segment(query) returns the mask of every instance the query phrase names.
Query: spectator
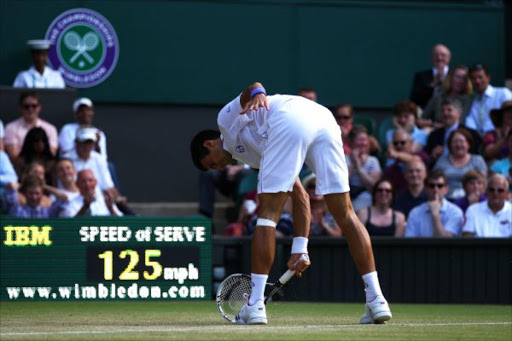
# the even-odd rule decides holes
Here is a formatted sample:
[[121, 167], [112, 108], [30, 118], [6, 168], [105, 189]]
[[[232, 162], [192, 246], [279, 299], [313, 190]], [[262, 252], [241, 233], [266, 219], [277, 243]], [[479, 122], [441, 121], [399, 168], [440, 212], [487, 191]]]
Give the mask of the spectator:
[[4, 193], [6, 186], [10, 183], [18, 183], [18, 178], [16, 172], [8, 156], [3, 149], [4, 145], [3, 142], [4, 132], [4, 128], [3, 123], [0, 119], [0, 214], [4, 212], [4, 209], [6, 205], [4, 202]]
[[449, 237], [458, 236], [461, 231], [464, 218], [462, 210], [457, 206], [444, 198], [448, 190], [448, 185], [445, 175], [440, 171], [432, 171], [427, 178], [426, 189], [429, 201], [413, 208], [408, 217], [405, 233], [405, 237]]
[[57, 129], [51, 124], [39, 118], [42, 106], [39, 98], [35, 92], [24, 92], [20, 95], [19, 104], [19, 108], [21, 113], [21, 117], [7, 124], [5, 130], [5, 149], [12, 162], [17, 158], [22, 146], [24, 140], [29, 130], [35, 127], [40, 127], [44, 129], [48, 138], [52, 155], [56, 155], [58, 146], [57, 137]]
[[312, 88], [302, 87], [304, 88], [300, 88], [299, 91], [298, 95], [306, 98], [314, 102], [317, 102], [318, 100], [318, 95], [316, 90]]
[[482, 135], [495, 129], [494, 125], [490, 118], [490, 111], [493, 109], [500, 109], [504, 101], [512, 100], [512, 93], [509, 89], [501, 87], [493, 87], [490, 83], [491, 77], [486, 66], [483, 64], [475, 64], [470, 69], [470, 76], [476, 96], [472, 103], [469, 115], [467, 117], [465, 122], [466, 126], [477, 131]]
[[470, 170], [465, 173], [462, 179], [462, 183], [465, 194], [464, 196], [454, 201], [454, 203], [458, 206], [465, 212], [469, 206], [475, 203], [485, 201], [487, 198], [484, 193], [485, 185], [485, 178], [481, 173], [476, 170]]
[[464, 191], [462, 185], [462, 178], [465, 173], [472, 169], [475, 169], [482, 173], [487, 178], [487, 166], [482, 156], [476, 154], [472, 154], [469, 152], [473, 143], [472, 135], [465, 128], [459, 128], [451, 133], [448, 139], [449, 153], [450, 154], [441, 156], [432, 169], [442, 170], [446, 176], [449, 189], [447, 193], [447, 198], [452, 201], [464, 196]]
[[[25, 173], [20, 174], [20, 178], [22, 179], [22, 183], [25, 177], [30, 176], [34, 176], [40, 179], [43, 185], [43, 193], [40, 204], [43, 207], [49, 207], [52, 205], [52, 201], [50, 197], [44, 192], [47, 188], [45, 172], [45, 169], [43, 164], [37, 161], [34, 161], [26, 167]], [[26, 203], [26, 198], [22, 192], [18, 192], [18, 200], [20, 204], [25, 205]]]
[[13, 86], [19, 88], [65, 88], [65, 83], [60, 72], [52, 69], [47, 65], [48, 57], [48, 53], [51, 43], [49, 40], [29, 40], [26, 45], [30, 46], [33, 65], [28, 70], [19, 72], [15, 80]]
[[428, 133], [416, 126], [416, 122], [418, 109], [416, 104], [408, 100], [404, 100], [395, 104], [393, 119], [393, 124], [396, 129], [391, 129], [386, 132], [386, 139], [388, 146], [391, 144], [394, 130], [400, 128], [406, 130], [410, 134], [413, 141], [413, 145], [412, 150], [415, 151], [421, 150], [426, 144]]
[[119, 194], [115, 187], [107, 166], [107, 162], [98, 152], [94, 151], [97, 139], [96, 129], [91, 127], [81, 128], [77, 131], [75, 145], [76, 143], [76, 149], [70, 151], [63, 156], [73, 161], [75, 169], [78, 171], [85, 169], [89, 169], [93, 172], [94, 177], [102, 191], [106, 191], [111, 199], [115, 201], [118, 198]]
[[405, 223], [405, 217], [403, 213], [392, 209], [392, 205], [395, 193], [391, 182], [385, 179], [381, 179], [374, 185], [372, 192], [372, 206], [357, 212], [358, 217], [367, 229], [370, 236], [388, 236], [403, 237], [404, 235]]
[[93, 127], [93, 119], [95, 114], [92, 101], [88, 98], [80, 98], [75, 100], [72, 107], [75, 115], [76, 121], [75, 123], [68, 123], [63, 126], [59, 134], [59, 151], [62, 156], [75, 148], [75, 144], [76, 134], [79, 129], [85, 127], [89, 127], [96, 130], [97, 138], [94, 150], [102, 155], [107, 161], [107, 150], [106, 137], [102, 130]]
[[43, 190], [44, 182], [39, 177], [32, 175], [28, 175], [23, 179], [20, 190], [26, 200], [25, 204], [18, 201], [18, 193], [17, 189], [18, 185], [15, 183], [11, 183], [7, 186], [5, 194], [5, 199], [8, 209], [8, 214], [11, 216], [23, 218], [45, 218], [58, 217], [60, 213], [65, 207], [65, 203], [61, 200], [57, 200], [49, 207], [45, 207], [40, 204], [43, 197]]
[[508, 149], [509, 153], [508, 156], [502, 159], [495, 161], [491, 166], [491, 171], [495, 173], [501, 174], [506, 177], [510, 185], [512, 182], [512, 130], [509, 130], [507, 137]]
[[[340, 127], [342, 135], [343, 146], [345, 155], [349, 155], [351, 151], [350, 147], [349, 134], [353, 127], [354, 111], [352, 105], [348, 104], [341, 104], [336, 106], [334, 110], [334, 117], [337, 123]], [[378, 155], [381, 151], [381, 147], [377, 139], [373, 136], [369, 136], [370, 142], [370, 154], [374, 155]]]
[[88, 169], [83, 169], [77, 173], [77, 185], [80, 191], [80, 195], [75, 196], [68, 204], [61, 216], [64, 217], [87, 216], [121, 216], [122, 214], [115, 205], [112, 199], [108, 195], [106, 192], [105, 197], [98, 188], [96, 179], [92, 170]]
[[24, 140], [22, 148], [20, 153], [15, 161], [14, 165], [16, 170], [19, 175], [25, 173], [26, 167], [34, 162], [37, 162], [43, 165], [45, 173], [45, 182], [51, 181], [52, 172], [55, 164], [55, 158], [51, 152], [48, 139], [45, 130], [39, 127], [35, 127], [29, 130]]
[[438, 128], [431, 132], [428, 137], [425, 152], [431, 157], [434, 162], [442, 155], [449, 155], [449, 150], [447, 141], [451, 133], [457, 129], [464, 128], [471, 133], [473, 141], [470, 151], [473, 154], [478, 154], [479, 145], [481, 147], [482, 140], [479, 134], [474, 130], [467, 127], [461, 122], [460, 118], [462, 114], [462, 107], [461, 102], [457, 99], [447, 99], [442, 105], [442, 115], [443, 127]]
[[463, 236], [468, 237], [483, 237], [506, 238], [512, 237], [512, 204], [506, 200], [510, 194], [508, 191], [509, 184], [506, 178], [500, 174], [495, 174], [490, 177], [486, 191], [488, 200], [471, 205], [467, 210], [466, 215], [466, 221], [463, 230]]
[[311, 217], [310, 237], [313, 236], [325, 236], [340, 237], [342, 233], [341, 229], [336, 223], [333, 216], [328, 211], [323, 195], [316, 194], [316, 177], [313, 172], [302, 180], [302, 185], [308, 194], [310, 199]]
[[0, 118], [0, 150], [4, 150], [4, 141], [5, 131], [3, 122]]
[[410, 99], [422, 108], [424, 108], [432, 96], [435, 88], [440, 86], [448, 73], [451, 56], [451, 52], [445, 45], [437, 44], [432, 48], [432, 69], [418, 72], [414, 75], [413, 85], [411, 90]]
[[18, 178], [14, 168], [8, 156], [3, 149], [3, 143], [4, 129], [2, 121], [0, 119], [0, 204], [3, 199], [3, 192], [5, 187], [10, 183], [18, 183]]
[[76, 171], [72, 160], [66, 158], [62, 158], [57, 161], [55, 169], [56, 181], [60, 190], [67, 196], [67, 201], [71, 201], [80, 194], [79, 189], [76, 183], [75, 179], [76, 175]]
[[509, 155], [510, 147], [507, 143], [507, 136], [512, 129], [512, 101], [505, 101], [502, 105], [501, 109], [497, 109], [491, 110], [490, 116], [494, 126], [495, 126], [495, 130], [486, 133], [484, 137], [484, 156], [487, 162], [491, 162], [497, 159], [505, 158]]
[[431, 126], [438, 128], [443, 126], [442, 113], [442, 104], [449, 100], [455, 99], [460, 101], [462, 107], [460, 120], [463, 122], [468, 114], [471, 107], [472, 98], [471, 97], [473, 91], [471, 83], [468, 76], [468, 70], [466, 66], [460, 65], [450, 71], [442, 86], [441, 91], [435, 93], [426, 106], [422, 115], [422, 127], [427, 126]]
[[371, 196], [370, 192], [377, 181], [382, 175], [382, 171], [378, 160], [376, 157], [369, 155], [369, 139], [365, 126], [354, 126], [350, 133], [351, 153], [346, 159], [349, 175], [350, 194], [353, 206], [356, 212], [371, 205]]
[[401, 193], [407, 189], [407, 183], [405, 177], [405, 165], [415, 157], [420, 157], [423, 162], [427, 165], [429, 165], [429, 156], [422, 150], [415, 152], [412, 151], [413, 142], [409, 134], [404, 129], [396, 129], [393, 135], [393, 142], [388, 147], [388, 158], [386, 161], [386, 166], [384, 170], [384, 177], [392, 182], [395, 192]]

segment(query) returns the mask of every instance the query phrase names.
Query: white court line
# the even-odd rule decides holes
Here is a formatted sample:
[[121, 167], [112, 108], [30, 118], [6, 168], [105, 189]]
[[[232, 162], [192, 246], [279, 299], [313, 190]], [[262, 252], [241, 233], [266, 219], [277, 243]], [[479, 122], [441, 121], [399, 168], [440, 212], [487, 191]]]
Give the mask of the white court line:
[[[208, 331], [229, 331], [250, 332], [257, 328], [263, 331], [270, 331], [306, 329], [324, 329], [328, 328], [333, 329], [356, 328], [364, 328], [374, 326], [372, 325], [362, 325], [358, 324], [342, 325], [314, 325], [292, 326], [252, 326], [248, 328], [248, 326], [224, 324], [226, 325], [206, 326], [187, 326], [163, 328], [159, 327], [142, 327], [138, 329], [108, 330], [89, 330], [77, 331], [29, 332], [16, 332], [0, 333], [1, 337], [12, 336], [54, 335], [96, 334], [136, 333], [145, 332], [195, 332], [204, 331], [204, 327], [208, 327]], [[383, 326], [375, 326], [378, 328], [387, 327], [412, 327], [435, 326], [471, 326], [494, 325], [512, 325], [512, 322], [463, 322], [459, 323], [394, 323]]]

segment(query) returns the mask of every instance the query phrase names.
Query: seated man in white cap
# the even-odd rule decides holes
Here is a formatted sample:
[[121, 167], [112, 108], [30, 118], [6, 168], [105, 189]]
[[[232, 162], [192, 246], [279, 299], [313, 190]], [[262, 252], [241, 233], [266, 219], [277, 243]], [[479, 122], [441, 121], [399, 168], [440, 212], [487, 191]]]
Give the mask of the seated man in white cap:
[[95, 112], [94, 111], [93, 102], [88, 98], [83, 97], [74, 101], [72, 108], [77, 122], [65, 124], [60, 131], [58, 140], [59, 142], [59, 151], [61, 155], [63, 155], [75, 149], [75, 142], [77, 131], [81, 128], [90, 127], [96, 130], [97, 139], [96, 140], [96, 144], [94, 150], [97, 152], [107, 160], [106, 136], [100, 129], [93, 127], [93, 120]]
[[85, 127], [77, 130], [75, 142], [76, 148], [63, 155], [63, 156], [72, 160], [77, 171], [78, 172], [84, 169], [90, 169], [93, 173], [102, 191], [107, 192], [113, 200], [117, 200], [119, 193], [115, 187], [106, 161], [99, 153], [94, 150], [97, 140], [97, 129], [93, 127]]
[[18, 73], [13, 85], [14, 87], [23, 88], [65, 88], [65, 82], [60, 72], [52, 69], [47, 65], [48, 55], [48, 51], [51, 44], [49, 40], [29, 40], [27, 43], [31, 50], [33, 65], [28, 70]]

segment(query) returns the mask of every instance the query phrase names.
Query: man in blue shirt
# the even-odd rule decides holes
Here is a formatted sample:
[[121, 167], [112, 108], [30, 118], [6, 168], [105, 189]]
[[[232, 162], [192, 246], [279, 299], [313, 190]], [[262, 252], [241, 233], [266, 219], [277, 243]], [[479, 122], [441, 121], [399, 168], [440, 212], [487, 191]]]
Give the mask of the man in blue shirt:
[[493, 87], [490, 83], [491, 77], [485, 65], [483, 64], [476, 64], [470, 68], [470, 78], [474, 89], [476, 93], [476, 97], [473, 101], [470, 111], [465, 121], [465, 125], [470, 128], [476, 130], [482, 135], [489, 131], [495, 130], [495, 128], [490, 118], [490, 111], [493, 109], [497, 109], [501, 108], [503, 101], [512, 100], [512, 93], [509, 89], [502, 87]]
[[405, 237], [451, 237], [460, 235], [464, 219], [462, 210], [458, 207], [444, 198], [448, 191], [447, 179], [443, 172], [437, 170], [430, 173], [427, 178], [426, 183], [426, 190], [429, 201], [416, 207], [410, 212], [405, 232]]

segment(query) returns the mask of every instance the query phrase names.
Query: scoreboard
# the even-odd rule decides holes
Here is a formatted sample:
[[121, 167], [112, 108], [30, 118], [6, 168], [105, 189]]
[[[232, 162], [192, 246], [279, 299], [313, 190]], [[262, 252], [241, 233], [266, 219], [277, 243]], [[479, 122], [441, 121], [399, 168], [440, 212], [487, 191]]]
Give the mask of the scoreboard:
[[211, 230], [210, 221], [201, 217], [164, 218], [138, 217], [83, 217], [71, 219], [24, 219], [0, 216], [1, 229], [0, 260], [0, 300], [6, 301], [23, 300], [180, 300], [184, 299], [201, 300], [211, 300]]

